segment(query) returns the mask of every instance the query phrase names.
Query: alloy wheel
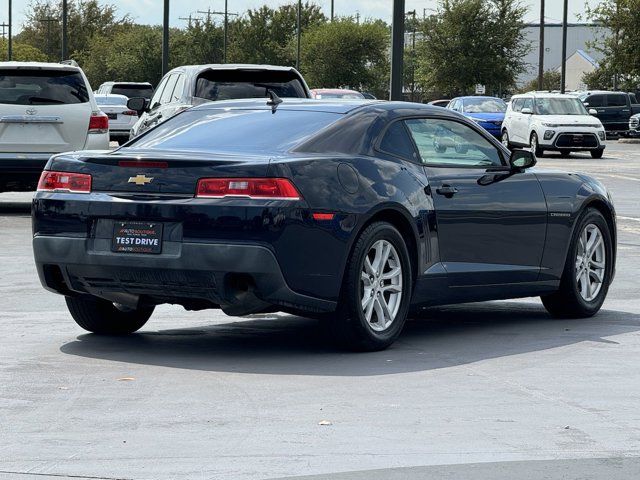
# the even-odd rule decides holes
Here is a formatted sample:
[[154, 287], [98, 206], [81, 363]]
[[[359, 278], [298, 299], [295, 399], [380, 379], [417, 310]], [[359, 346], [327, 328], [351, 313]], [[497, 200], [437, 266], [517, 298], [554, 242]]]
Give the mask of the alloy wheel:
[[361, 275], [361, 305], [365, 320], [373, 331], [381, 332], [386, 330], [393, 323], [400, 308], [402, 297], [402, 266], [398, 253], [393, 245], [388, 240], [378, 240], [372, 245], [364, 259]]
[[598, 295], [602, 287], [604, 281], [606, 264], [606, 253], [604, 239], [603, 235], [598, 226], [594, 224], [587, 224], [583, 230], [579, 238], [575, 264], [576, 268], [575, 272], [577, 285], [580, 295], [584, 300], [589, 302], [594, 300]]

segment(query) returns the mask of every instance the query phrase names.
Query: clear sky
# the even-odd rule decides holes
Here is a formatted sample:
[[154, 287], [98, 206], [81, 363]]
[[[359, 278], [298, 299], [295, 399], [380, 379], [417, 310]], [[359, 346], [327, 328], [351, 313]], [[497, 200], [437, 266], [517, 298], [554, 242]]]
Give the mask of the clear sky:
[[[393, 0], [335, 0], [335, 15], [355, 15], [357, 11], [363, 18], [381, 18], [390, 22]], [[104, 2], [116, 5], [121, 14], [129, 13], [138, 23], [151, 24], [160, 24], [162, 20], [162, 10], [163, 0], [104, 0]], [[173, 26], [180, 26], [186, 23], [178, 17], [187, 17], [191, 13], [196, 14], [197, 10], [224, 10], [224, 0], [172, 0], [170, 11], [171, 22]], [[275, 6], [293, 2], [285, 0], [228, 0], [230, 12], [244, 13], [248, 8], [255, 8], [265, 4]], [[561, 22], [562, 16], [562, 0], [546, 0], [546, 14], [548, 22]], [[598, 0], [569, 0], [569, 22], [580, 21], [580, 15], [584, 14], [584, 3], [596, 4]], [[19, 31], [24, 20], [24, 13], [31, 0], [13, 0], [13, 11], [15, 30]], [[406, 10], [410, 11], [415, 8], [420, 16], [427, 8], [427, 13], [436, 6], [438, 0], [406, 0]], [[522, 0], [522, 3], [529, 6], [527, 21], [537, 21], [539, 17], [540, 0]], [[0, 0], [0, 23], [7, 20], [7, 0]], [[321, 5], [328, 16], [330, 9], [330, 0], [319, 0], [314, 3]]]

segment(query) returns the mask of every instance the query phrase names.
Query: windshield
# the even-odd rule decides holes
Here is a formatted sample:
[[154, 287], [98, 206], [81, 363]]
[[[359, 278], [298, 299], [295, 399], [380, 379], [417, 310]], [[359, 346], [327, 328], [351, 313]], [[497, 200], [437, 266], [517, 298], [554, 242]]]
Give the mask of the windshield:
[[464, 112], [469, 113], [504, 113], [507, 107], [506, 103], [502, 100], [498, 98], [475, 98], [471, 99], [467, 99], [463, 100]]
[[306, 92], [300, 80], [294, 72], [286, 71], [234, 71], [208, 70], [199, 75], [196, 84], [195, 96], [213, 101], [222, 100], [267, 97], [267, 90], [273, 90], [279, 97], [306, 98]]
[[361, 93], [355, 92], [320, 92], [316, 94], [316, 99], [364, 99], [365, 97]]
[[262, 110], [237, 110], [207, 109], [186, 111], [170, 119], [140, 138], [130, 146], [135, 149], [154, 149], [207, 151], [222, 152], [262, 152], [287, 151], [321, 129], [338, 120], [342, 115], [337, 113], [279, 110], [274, 115], [270, 109]]
[[129, 85], [114, 85], [110, 93], [115, 94], [123, 95], [129, 98], [140, 97], [148, 99], [152, 97], [154, 90], [151, 86]]
[[5, 69], [0, 71], [0, 103], [19, 105], [48, 105], [85, 103], [89, 101], [89, 96], [85, 82], [82, 76], [78, 71], [70, 70], [33, 70], [15, 69], [9, 70]]
[[535, 106], [537, 114], [542, 115], [589, 115], [581, 101], [577, 98], [554, 98], [548, 97], [546, 98], [539, 98], [535, 99]]

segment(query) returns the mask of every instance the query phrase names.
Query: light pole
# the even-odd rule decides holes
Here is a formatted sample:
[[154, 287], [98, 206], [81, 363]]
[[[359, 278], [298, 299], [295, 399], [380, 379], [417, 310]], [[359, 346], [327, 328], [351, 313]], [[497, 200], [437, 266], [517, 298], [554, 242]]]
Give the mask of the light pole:
[[301, 39], [301, 11], [302, 5], [301, 0], [298, 0], [297, 15], [297, 41], [296, 64], [296, 69], [299, 70], [300, 68], [300, 61]]
[[544, 41], [545, 19], [545, 0], [541, 0], [540, 20], [539, 43], [539, 51], [538, 86], [538, 90], [544, 90]]
[[568, 12], [568, 0], [564, 0], [563, 20], [562, 27], [562, 56], [561, 79], [561, 93], [565, 94], [566, 88], [566, 66], [567, 44], [567, 30], [568, 24], [567, 20]]
[[12, 0], [8, 0], [8, 60], [11, 61], [12, 59]]
[[67, 60], [68, 56], [68, 30], [67, 32], [68, 27], [67, 23], [68, 17], [68, 0], [62, 0], [62, 60]]
[[169, 0], [164, 0], [163, 25], [162, 48], [162, 73], [163, 77], [168, 71], [169, 69], [169, 4]]
[[330, 18], [333, 23], [334, 17], [334, 0], [331, 0]]
[[394, 0], [393, 6], [391, 64], [390, 100], [402, 100], [403, 90], [403, 64], [404, 44], [405, 0]]

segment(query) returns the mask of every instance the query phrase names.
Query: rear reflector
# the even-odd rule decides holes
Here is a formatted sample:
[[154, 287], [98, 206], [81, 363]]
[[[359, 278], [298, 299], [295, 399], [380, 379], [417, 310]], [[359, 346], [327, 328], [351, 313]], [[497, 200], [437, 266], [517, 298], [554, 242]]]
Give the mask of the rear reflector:
[[313, 219], [317, 221], [330, 221], [334, 219], [335, 215], [334, 213], [323, 213], [317, 212], [312, 214]]
[[90, 118], [88, 132], [92, 134], [97, 134], [108, 133], [108, 116], [101, 112], [94, 112]]
[[43, 171], [38, 184], [38, 191], [52, 191], [76, 193], [90, 193], [91, 189], [92, 178], [91, 175], [65, 172]]
[[128, 168], [168, 168], [168, 162], [160, 161], [119, 161], [117, 166]]
[[199, 180], [197, 186], [196, 197], [203, 198], [221, 198], [231, 196], [238, 196], [259, 199], [298, 200], [301, 198], [299, 193], [290, 180], [282, 178], [205, 178]]

